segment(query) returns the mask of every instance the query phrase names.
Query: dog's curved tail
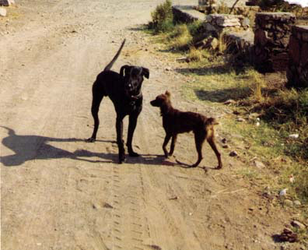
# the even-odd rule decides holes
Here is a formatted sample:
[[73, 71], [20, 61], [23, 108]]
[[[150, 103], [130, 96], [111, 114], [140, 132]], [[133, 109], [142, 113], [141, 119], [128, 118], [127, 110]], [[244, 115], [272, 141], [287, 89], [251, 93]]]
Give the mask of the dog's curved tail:
[[120, 47], [118, 51], [112, 60], [104, 69], [104, 71], [109, 71], [112, 67], [115, 62], [119, 56], [122, 50], [122, 48], [123, 48], [126, 41], [126, 39], [124, 39], [121, 46]]

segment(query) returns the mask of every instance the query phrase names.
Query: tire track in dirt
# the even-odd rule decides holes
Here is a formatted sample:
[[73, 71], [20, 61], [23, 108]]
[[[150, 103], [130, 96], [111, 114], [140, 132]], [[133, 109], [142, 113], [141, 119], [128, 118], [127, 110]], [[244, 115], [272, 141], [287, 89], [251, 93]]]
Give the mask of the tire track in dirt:
[[122, 166], [113, 166], [112, 173], [113, 171], [113, 214], [112, 212], [113, 220], [113, 230], [112, 230], [114, 245], [116, 249], [134, 249], [138, 250], [143, 249], [143, 240], [145, 229], [148, 227], [143, 208], [144, 200], [144, 184], [143, 177], [139, 168], [141, 167], [124, 165]]

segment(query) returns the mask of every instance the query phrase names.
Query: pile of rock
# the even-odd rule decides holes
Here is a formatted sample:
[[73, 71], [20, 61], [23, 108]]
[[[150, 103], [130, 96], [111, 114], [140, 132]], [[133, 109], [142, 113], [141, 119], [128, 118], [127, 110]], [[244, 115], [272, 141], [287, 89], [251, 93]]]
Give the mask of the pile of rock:
[[288, 66], [288, 45], [291, 32], [291, 27], [295, 22], [295, 15], [291, 13], [282, 13], [284, 12], [276, 13], [269, 13], [265, 12], [263, 13], [257, 13], [255, 21], [254, 55], [255, 65], [257, 70], [264, 72], [285, 71]]
[[308, 26], [292, 26], [292, 34], [290, 38], [289, 49], [289, 65], [287, 71], [288, 85], [292, 87], [301, 88], [303, 87], [308, 88]]
[[250, 25], [249, 19], [241, 15], [237, 15], [219, 14], [212, 14], [206, 16], [206, 20], [205, 27], [208, 30], [217, 31], [219, 34], [223, 32], [221, 31], [227, 29], [228, 31], [233, 30], [239, 31], [249, 29]]

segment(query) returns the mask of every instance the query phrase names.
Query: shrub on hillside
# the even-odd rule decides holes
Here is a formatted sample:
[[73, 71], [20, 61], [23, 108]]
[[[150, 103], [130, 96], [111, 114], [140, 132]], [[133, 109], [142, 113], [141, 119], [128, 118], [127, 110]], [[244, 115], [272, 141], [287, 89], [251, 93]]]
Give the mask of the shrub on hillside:
[[169, 31], [173, 28], [173, 18], [172, 7], [172, 3], [170, 0], [166, 0], [165, 2], [157, 6], [155, 10], [151, 13], [152, 18], [152, 22], [149, 23], [149, 28], [154, 30], [157, 33]]

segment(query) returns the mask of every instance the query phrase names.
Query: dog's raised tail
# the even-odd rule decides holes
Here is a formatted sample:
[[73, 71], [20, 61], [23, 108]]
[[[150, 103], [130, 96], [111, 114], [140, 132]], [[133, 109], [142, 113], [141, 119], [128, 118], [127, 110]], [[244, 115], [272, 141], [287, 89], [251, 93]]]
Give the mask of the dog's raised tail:
[[124, 39], [118, 51], [112, 60], [104, 69], [104, 71], [109, 71], [112, 67], [115, 62], [119, 56], [122, 50], [122, 48], [123, 48], [126, 41], [126, 39]]

